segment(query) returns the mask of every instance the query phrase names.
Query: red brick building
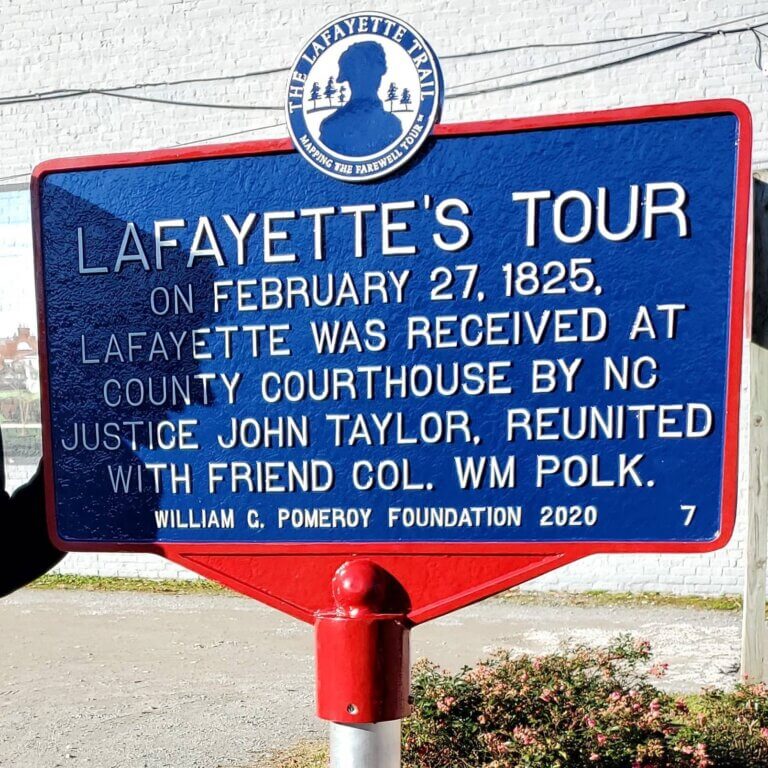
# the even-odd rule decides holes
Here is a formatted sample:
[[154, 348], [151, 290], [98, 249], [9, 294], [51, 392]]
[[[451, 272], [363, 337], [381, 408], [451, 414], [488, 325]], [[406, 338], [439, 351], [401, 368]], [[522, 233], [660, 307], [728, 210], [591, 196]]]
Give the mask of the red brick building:
[[36, 336], [32, 335], [29, 327], [19, 327], [16, 333], [13, 337], [7, 338], [0, 338], [0, 365], [5, 366], [8, 362], [12, 363], [28, 359], [32, 357], [36, 358], [38, 351], [38, 341]]
[[11, 338], [0, 338], [0, 420], [7, 422], [15, 422], [26, 424], [32, 421], [38, 421], [40, 416], [39, 391], [38, 338], [32, 334], [30, 327], [19, 327], [16, 333]]

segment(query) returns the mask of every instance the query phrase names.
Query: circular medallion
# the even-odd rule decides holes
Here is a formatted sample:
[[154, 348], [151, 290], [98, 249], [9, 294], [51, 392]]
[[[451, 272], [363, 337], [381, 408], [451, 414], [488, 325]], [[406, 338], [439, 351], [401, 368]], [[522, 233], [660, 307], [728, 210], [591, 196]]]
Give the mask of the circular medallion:
[[385, 176], [412, 159], [438, 119], [442, 101], [442, 76], [437, 58], [422, 36], [406, 23], [389, 15], [371, 12], [348, 14], [324, 26], [301, 49], [289, 76], [286, 105], [287, 122], [295, 147], [313, 166], [333, 178], [349, 181], [364, 181]]

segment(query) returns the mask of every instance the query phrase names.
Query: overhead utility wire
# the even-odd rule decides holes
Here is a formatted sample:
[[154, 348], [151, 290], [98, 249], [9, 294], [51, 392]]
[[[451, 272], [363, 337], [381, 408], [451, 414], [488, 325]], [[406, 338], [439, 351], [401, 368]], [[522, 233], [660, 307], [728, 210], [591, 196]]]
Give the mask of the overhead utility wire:
[[[623, 59], [613, 60], [570, 72], [553, 75], [509, 85], [498, 86], [491, 88], [469, 92], [448, 94], [445, 99], [454, 99], [468, 97], [476, 95], [514, 89], [561, 79], [591, 72], [651, 56], [656, 54], [693, 44], [708, 36], [703, 35], [696, 38], [669, 44], [665, 46], [633, 55]], [[574, 62], [581, 61], [612, 53], [620, 53], [639, 46], [635, 45], [616, 50], [562, 61], [513, 73], [517, 75], [527, 74]], [[211, 141], [280, 126], [286, 124], [282, 121], [276, 123], [236, 132], [214, 136], [175, 145], [184, 146]], [[510, 75], [503, 75], [482, 80], [456, 85], [457, 88], [502, 78]]]
[[[65, 98], [91, 93], [116, 93], [147, 88], [158, 88], [176, 85], [192, 85], [200, 83], [214, 83], [226, 80], [242, 80], [248, 78], [281, 74], [289, 71], [291, 67], [276, 67], [272, 69], [265, 69], [231, 75], [215, 75], [207, 77], [191, 77], [178, 80], [159, 80], [136, 83], [132, 85], [118, 85], [111, 88], [62, 88], [34, 93], [26, 93], [0, 97], [0, 103], [17, 103], [22, 100], [39, 101], [47, 101], [50, 97]], [[669, 30], [665, 32], [650, 32], [644, 35], [630, 35], [626, 37], [612, 37], [599, 40], [581, 40], [571, 43], [533, 43], [461, 53], [454, 53], [439, 57], [441, 61], [452, 59], [462, 59], [539, 48], [566, 48], [628, 42], [672, 35], [691, 35], [699, 30]]]
[[[230, 75], [182, 79], [173, 81], [148, 82], [110, 88], [64, 89], [4, 97], [0, 97], [0, 105], [64, 99], [94, 94], [156, 103], [207, 108], [222, 109], [279, 111], [282, 107], [271, 105], [248, 105], [196, 102], [125, 94], [124, 91], [167, 86], [241, 79], [285, 72], [290, 68], [281, 67], [266, 70]], [[657, 39], [662, 40], [687, 35], [696, 35], [695, 40], [722, 35], [754, 31], [754, 27], [731, 28], [714, 25], [695, 30], [666, 31], [593, 40], [577, 41], [570, 43], [535, 43], [441, 56], [442, 60], [465, 58], [531, 49], [581, 47], [620, 42], [643, 40], [648, 44]], [[728, 25], [767, 16], [767, 11], [722, 23]], [[597, 57], [609, 55], [612, 51], [603, 51], [589, 56]], [[577, 58], [559, 63], [582, 60]]]
[[284, 126], [286, 122], [281, 120], [277, 122], [266, 125], [263, 125], [242, 130], [224, 134], [216, 135], [185, 142], [176, 143], [173, 147], [181, 147], [227, 138], [268, 129]]
[[[622, 54], [640, 47], [645, 47], [649, 43], [639, 43], [624, 48], [562, 60], [522, 70], [518, 70], [501, 75], [495, 75], [455, 85], [455, 89], [462, 88], [538, 72], [571, 64], [608, 56], [612, 54]], [[613, 59], [600, 64], [563, 73], [552, 78], [546, 77], [530, 81], [526, 81], [509, 86], [515, 88], [548, 81], [554, 79], [587, 73], [608, 66], [617, 65], [643, 57], [650, 56], [680, 47], [700, 42], [705, 36], [673, 42], [624, 58]], [[491, 92], [495, 89], [484, 89], [486, 90], [458, 93], [452, 92], [446, 95], [447, 99]]]
[[[626, 57], [574, 70], [507, 85], [500, 85], [468, 92], [447, 94], [445, 99], [453, 99], [472, 96], [483, 95], [537, 85], [603, 70], [615, 66], [622, 65], [697, 43], [710, 35], [703, 35], [698, 37], [673, 43], [654, 49], [637, 53]], [[557, 65], [550, 64], [527, 70], [489, 78], [455, 86], [461, 87], [547, 69]], [[768, 38], [764, 33], [759, 31], [758, 27], [765, 26], [765, 23], [737, 31], [752, 31], [756, 37]], [[762, 47], [758, 38], [756, 57], [756, 62], [761, 70]], [[637, 46], [628, 46], [625, 51]], [[574, 58], [571, 62], [580, 60]]]
[[[690, 30], [672, 30], [636, 35], [623, 36], [593, 40], [576, 41], [568, 43], [536, 43], [502, 47], [467, 53], [451, 54], [438, 57], [442, 60], [472, 57], [537, 49], [548, 49], [571, 48], [644, 40], [649, 44], [654, 42], [654, 38], [659, 38], [658, 43], [665, 39], [691, 35], [700, 35], [706, 37], [714, 37], [726, 34], [742, 33], [749, 31], [755, 26], [763, 26], [766, 22], [760, 24], [738, 28], [732, 28], [714, 25]], [[768, 15], [768, 11], [724, 22], [725, 25], [734, 24], [752, 20]]]
[[7, 181], [20, 178], [27, 178], [31, 175], [31, 170], [25, 173], [21, 173], [0, 177], [0, 182]]
[[[253, 105], [221, 103], [194, 102], [175, 99], [169, 99], [108, 91], [95, 89], [91, 89], [87, 93], [101, 95], [114, 98], [153, 103], [213, 109], [223, 109], [253, 111], [275, 111], [284, 112], [284, 106], [268, 105]], [[0, 107], [4, 103], [0, 102]]]
[[[213, 136], [205, 137], [190, 141], [177, 143], [172, 146], [175, 148], [189, 146], [202, 143], [231, 137], [273, 128], [284, 126], [285, 122], [281, 120], [277, 122], [266, 125], [257, 126], [234, 132]], [[27, 178], [31, 175], [31, 171], [24, 173], [19, 173], [0, 177], [0, 183], [22, 178]]]
[[[116, 93], [121, 91], [235, 80], [260, 77], [288, 72], [291, 68], [286, 66], [262, 70], [248, 71], [243, 73], [213, 76], [205, 76], [173, 80], [151, 81], [100, 89], [82, 88], [59, 89], [0, 97], [0, 103], [17, 103], [24, 100], [47, 100], [51, 97], [66, 98], [93, 93]], [[450, 54], [440, 56], [439, 60], [450, 60], [479, 57], [496, 54], [525, 50], [590, 46], [663, 37], [696, 34], [701, 30], [670, 30], [652, 33], [558, 43], [534, 43]], [[725, 23], [735, 23], [740, 20]]]
[[[707, 36], [701, 33], [696, 38], [675, 43], [634, 55], [625, 59], [615, 60], [568, 73], [563, 73], [517, 84], [501, 86], [474, 92], [451, 94], [446, 98], [458, 98], [503, 90], [518, 88], [595, 71], [642, 58], [695, 43]], [[285, 125], [283, 120], [272, 124], [260, 126], [230, 133], [207, 137], [187, 142], [179, 143], [174, 146], [187, 146], [236, 136]], [[526, 74], [556, 66], [592, 58], [596, 56], [622, 52], [639, 46], [635, 45], [618, 50], [562, 61], [556, 63], [513, 73], [518, 75]], [[768, 40], [766, 35], [755, 28], [751, 28], [755, 35], [759, 34]], [[467, 83], [455, 87], [470, 85], [475, 83]], [[498, 76], [489, 80], [497, 79], [504, 76]]]
[[[283, 111], [283, 106], [276, 105], [197, 102], [170, 98], [154, 97], [102, 89], [88, 89], [59, 95], [53, 95], [30, 98], [0, 100], [0, 105], [36, 102], [89, 95], [101, 95], [107, 97], [152, 103], [199, 108], [247, 111]], [[680, 42], [656, 48], [641, 54], [565, 74], [556, 77], [568, 77], [602, 69], [608, 66], [625, 63], [666, 51], [696, 43], [713, 36], [748, 32], [752, 32], [759, 26], [765, 26], [768, 22], [759, 25], [708, 32], [689, 33], [697, 36]], [[622, 48], [559, 61], [530, 69], [456, 85], [455, 89], [470, 85], [562, 66], [570, 63], [600, 58], [651, 44], [647, 41]], [[461, 98], [515, 88], [546, 82], [553, 78], [543, 78], [514, 85], [463, 93], [450, 93], [446, 95], [447, 99]]]
[[[52, 98], [69, 98], [92, 93], [118, 93], [122, 91], [226, 81], [260, 77], [288, 72], [291, 67], [274, 68], [227, 75], [187, 78], [171, 80], [139, 82], [131, 85], [125, 85], [99, 89], [85, 88], [56, 89], [4, 97], [0, 97], [0, 103], [17, 103], [24, 100], [38, 101]], [[559, 43], [533, 43], [445, 55], [439, 57], [440, 61], [479, 57], [489, 55], [526, 50], [591, 46], [639, 40], [649, 40], [654, 38], [695, 34], [701, 30], [667, 30], [653, 33]]]
[[688, 46], [699, 42], [700, 39], [686, 40], [670, 44], [660, 49], [642, 52], [620, 59], [593, 65], [568, 72], [549, 75], [517, 83], [501, 85], [460, 93], [447, 94], [445, 99], [456, 99], [488, 94], [517, 89], [569, 78], [625, 64], [661, 53]]
[[[649, 45], [663, 40], [645, 42], [610, 50], [562, 60], [524, 70], [520, 70], [502, 75], [498, 75], [455, 85], [454, 88], [460, 88], [483, 83], [558, 67], [566, 64], [598, 58], [624, 52]], [[755, 33], [760, 27], [768, 25], [768, 21], [759, 24], [742, 27], [725, 29], [717, 29], [706, 27], [694, 32], [684, 33], [697, 35], [687, 40], [651, 49], [647, 54], [651, 55], [669, 50], [691, 43], [695, 43], [708, 38], [729, 34], [739, 34], [747, 32]], [[631, 56], [625, 60], [619, 60], [610, 63], [618, 64], [644, 57]], [[577, 70], [573, 74], [580, 74], [591, 71], [593, 69]], [[451, 94], [446, 98], [455, 98], [463, 94]], [[670, 33], [670, 37], [678, 37], [680, 33]], [[745, 19], [737, 19], [730, 23], [738, 23]], [[535, 80], [530, 82], [533, 84], [546, 81]], [[515, 86], [526, 85], [530, 83], [526, 82]], [[763, 16], [768, 14], [764, 13], [755, 16]]]
[[[711, 34], [706, 28], [697, 32], [697, 37], [632, 55], [623, 59], [613, 60], [589, 67], [514, 84], [498, 86], [466, 93], [450, 94], [445, 98], [459, 98], [515, 89], [566, 78], [608, 68], [693, 44], [716, 34], [731, 34], [750, 30], [758, 40], [758, 49], [756, 53], [756, 63], [761, 69], [762, 51], [759, 38], [768, 39], [767, 35], [758, 28], [768, 25], [767, 21], [765, 23], [744, 28], [719, 29]], [[238, 131], [176, 144], [177, 147], [192, 145], [281, 126], [285, 124], [282, 120], [272, 124], [259, 126]], [[496, 77], [486, 80], [496, 80], [507, 76], [524, 74], [612, 53], [619, 53], [639, 46], [629, 46], [625, 48], [577, 58]], [[1, 182], [29, 176], [29, 172], [0, 177]], [[759, 16], [768, 15], [764, 13], [735, 20], [729, 23], [736, 23]], [[455, 87], [465, 87], [474, 83], [465, 83]], [[655, 37], [665, 33], [658, 33]]]
[[753, 28], [752, 32], [753, 32], [756, 42], [755, 61], [756, 66], [760, 71], [764, 71], [762, 63], [763, 53], [762, 44], [763, 40], [768, 40], [768, 36], [757, 28]]
[[439, 57], [441, 60], [474, 57], [532, 49], [539, 49], [579, 47], [622, 42], [632, 42], [636, 40], [647, 40], [658, 37], [680, 36], [705, 33], [709, 36], [715, 36], [724, 33], [729, 34], [738, 31], [747, 31], [729, 28], [728, 25], [751, 21], [764, 16], [768, 16], [768, 11], [765, 11], [695, 29], [683, 30], [669, 30], [650, 33], [569, 42], [539, 43], [532, 43], [488, 49], [480, 51], [444, 55]]

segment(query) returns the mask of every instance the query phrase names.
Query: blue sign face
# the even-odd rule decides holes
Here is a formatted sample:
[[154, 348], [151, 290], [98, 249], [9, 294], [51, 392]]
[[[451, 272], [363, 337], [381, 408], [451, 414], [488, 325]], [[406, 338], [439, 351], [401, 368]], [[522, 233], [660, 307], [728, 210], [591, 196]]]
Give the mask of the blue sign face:
[[411, 26], [396, 18], [381, 13], [353, 13], [335, 20], [318, 31], [301, 50], [291, 70], [286, 99], [286, 119], [296, 149], [318, 170], [334, 178], [349, 181], [364, 181], [385, 176], [411, 160], [431, 132], [442, 103], [442, 77], [438, 61], [429, 44]]
[[540, 129], [432, 137], [408, 171], [378, 182], [351, 186], [319, 173], [291, 150], [136, 165], [43, 171], [39, 183], [41, 286], [47, 367], [49, 442], [57, 532], [65, 546], [148, 543], [354, 543], [707, 542], [719, 536], [725, 445], [736, 415], [726, 416], [735, 227], [737, 115], [720, 113]]

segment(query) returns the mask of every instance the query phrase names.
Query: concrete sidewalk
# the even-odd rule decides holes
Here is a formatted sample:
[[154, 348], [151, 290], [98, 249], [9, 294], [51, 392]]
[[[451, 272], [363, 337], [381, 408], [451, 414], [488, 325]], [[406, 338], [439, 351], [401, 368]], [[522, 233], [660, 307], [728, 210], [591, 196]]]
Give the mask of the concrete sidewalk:
[[[241, 597], [24, 590], [0, 602], [0, 765], [4, 768], [242, 768], [256, 766], [265, 755], [303, 740], [324, 738], [325, 726], [313, 716], [313, 639], [310, 627]], [[738, 613], [662, 608], [614, 607], [589, 608], [553, 605], [519, 605], [492, 599], [416, 629], [413, 634], [414, 659], [426, 656], [449, 669], [472, 663], [496, 647], [537, 653], [552, 651], [565, 639], [599, 644], [624, 631], [652, 641], [659, 660], [671, 663], [666, 686], [677, 691], [695, 691], [706, 685], [726, 686], [735, 682], [739, 651], [740, 617]]]

